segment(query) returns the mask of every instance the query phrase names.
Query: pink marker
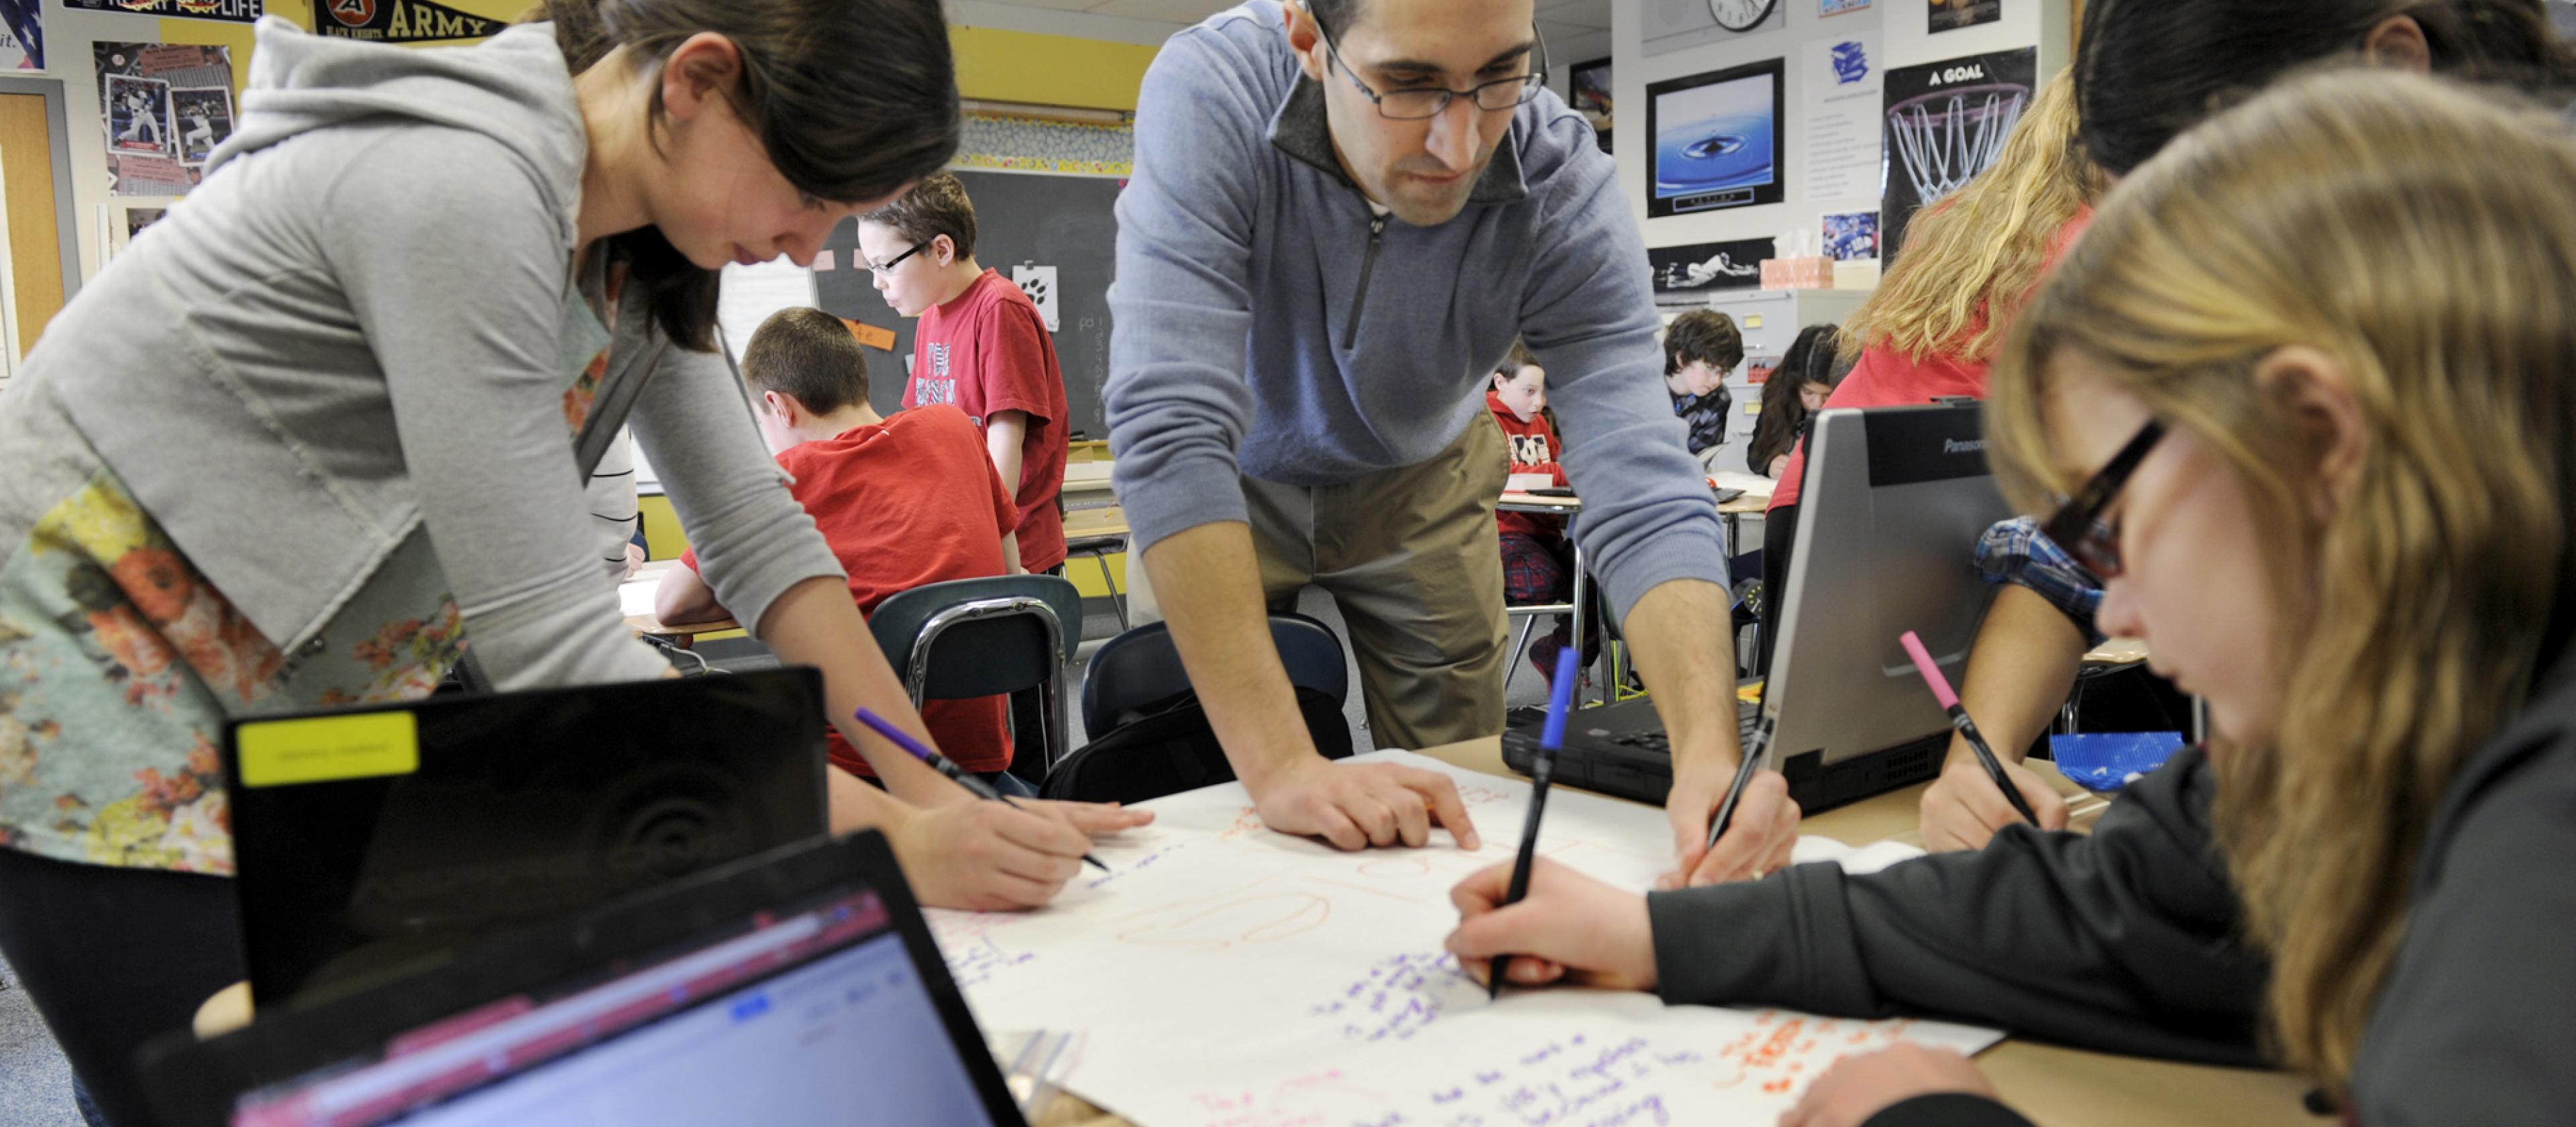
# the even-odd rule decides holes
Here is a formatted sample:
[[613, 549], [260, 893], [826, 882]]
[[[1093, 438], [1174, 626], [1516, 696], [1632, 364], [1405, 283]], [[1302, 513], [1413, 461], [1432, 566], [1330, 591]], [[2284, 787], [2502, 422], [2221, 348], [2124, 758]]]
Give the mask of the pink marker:
[[1953, 727], [1964, 736], [1982, 766], [2018, 813], [2035, 828], [2040, 822], [2019, 791], [2006, 776], [1998, 759], [1974, 724], [1950, 685], [1915, 632], [1907, 631], [1900, 638], [1901, 644], [1926, 681], [1937, 701], [1944, 709]]

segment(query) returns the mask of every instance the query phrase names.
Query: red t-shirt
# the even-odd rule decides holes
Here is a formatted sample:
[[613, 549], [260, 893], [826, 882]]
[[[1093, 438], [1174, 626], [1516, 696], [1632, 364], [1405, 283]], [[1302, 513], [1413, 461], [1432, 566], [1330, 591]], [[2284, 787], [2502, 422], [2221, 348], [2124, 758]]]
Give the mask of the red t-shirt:
[[915, 330], [914, 362], [902, 404], [907, 410], [926, 404], [949, 404], [962, 410], [980, 431], [990, 414], [1015, 409], [1028, 414], [1015, 500], [1020, 512], [1018, 545], [1024, 568], [1037, 573], [1062, 564], [1067, 554], [1058, 503], [1068, 455], [1067, 401], [1057, 357], [1039, 309], [1018, 287], [988, 267], [957, 299], [924, 311]]
[[[901, 413], [879, 424], [854, 428], [830, 440], [803, 443], [779, 454], [776, 461], [794, 477], [790, 491], [811, 515], [848, 576], [848, 587], [863, 616], [893, 594], [926, 584], [1005, 574], [1000, 537], [1015, 525], [1017, 513], [973, 425], [955, 408], [935, 406]], [[925, 702], [921, 715], [941, 752], [967, 770], [987, 773], [1007, 768], [1013, 755], [1006, 727], [1007, 697]], [[874, 774], [835, 727], [827, 735], [833, 764], [860, 776]], [[693, 549], [681, 558], [685, 567], [698, 568]]]
[[[1884, 346], [1865, 349], [1855, 367], [1827, 399], [1825, 409], [1926, 405], [1941, 397], [1985, 398], [1989, 362], [1945, 354], [1916, 358]], [[1802, 438], [1793, 450], [1777, 482], [1766, 511], [1797, 503], [1803, 476], [1806, 444]], [[2091, 210], [2082, 210], [2059, 232], [2048, 263], [2052, 267], [2092, 220]], [[1984, 316], [1981, 310], [1967, 334], [1972, 336], [1983, 328]]]
[[[1495, 392], [1489, 391], [1487, 397], [1488, 406], [1506, 438], [1511, 474], [1547, 474], [1555, 486], [1565, 486], [1569, 482], [1558, 458], [1561, 445], [1545, 414], [1540, 414], [1524, 424]], [[1497, 512], [1499, 533], [1549, 537], [1561, 535], [1563, 530], [1561, 518], [1525, 513]]]

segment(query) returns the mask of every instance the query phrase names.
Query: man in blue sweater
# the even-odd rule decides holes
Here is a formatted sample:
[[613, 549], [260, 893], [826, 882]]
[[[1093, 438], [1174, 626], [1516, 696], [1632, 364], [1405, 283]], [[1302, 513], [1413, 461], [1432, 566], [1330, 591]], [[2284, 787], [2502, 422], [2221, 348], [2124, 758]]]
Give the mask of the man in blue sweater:
[[1137, 108], [1135, 176], [1120, 198], [1111, 369], [1105, 392], [1119, 491], [1139, 552], [1130, 585], [1165, 618], [1219, 737], [1269, 827], [1350, 847], [1424, 843], [1434, 816], [1470, 849], [1477, 838], [1446, 777], [1399, 767], [1332, 765], [1316, 754], [1266, 630], [1265, 607], [1312, 583], [1332, 593], [1350, 627], [1376, 744], [1416, 748], [1494, 734], [1502, 728], [1505, 619], [1493, 509], [1508, 468], [1501, 437], [1482, 401], [1484, 378], [1519, 335], [1547, 369], [1568, 442], [1564, 460], [1587, 505], [1577, 530], [1677, 748], [1670, 813], [1679, 875], [1696, 884], [1756, 874], [1786, 863], [1798, 815], [1776, 773], [1757, 778], [1718, 848], [1704, 851], [1708, 822], [1739, 758], [1723, 532], [1662, 389], [1646, 254], [1612, 167], [1581, 118], [1546, 91], [1531, 0], [1255, 0], [1172, 37], [1149, 69]]

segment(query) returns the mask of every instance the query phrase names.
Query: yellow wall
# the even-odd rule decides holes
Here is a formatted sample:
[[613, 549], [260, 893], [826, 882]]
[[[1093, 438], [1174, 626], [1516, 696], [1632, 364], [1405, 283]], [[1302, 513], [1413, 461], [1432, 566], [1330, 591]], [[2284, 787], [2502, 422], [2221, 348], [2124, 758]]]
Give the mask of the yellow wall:
[[1145, 69], [1158, 51], [1156, 47], [993, 29], [950, 25], [961, 95], [970, 99], [1133, 111]]

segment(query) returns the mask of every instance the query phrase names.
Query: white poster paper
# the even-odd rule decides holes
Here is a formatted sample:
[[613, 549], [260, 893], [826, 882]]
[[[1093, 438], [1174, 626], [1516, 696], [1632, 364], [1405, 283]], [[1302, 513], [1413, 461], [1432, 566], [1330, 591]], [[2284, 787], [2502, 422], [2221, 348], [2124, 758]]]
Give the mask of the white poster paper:
[[1880, 114], [1882, 96], [1881, 43], [1876, 32], [1862, 31], [1809, 42], [1802, 64], [1804, 95], [1803, 117], [1807, 131], [1807, 197], [1813, 200], [1877, 198], [1881, 195], [1882, 129]]
[[[1485, 843], [1468, 854], [1437, 833], [1428, 848], [1348, 853], [1264, 829], [1239, 783], [1146, 803], [1158, 821], [1142, 831], [1099, 839], [1095, 851], [1112, 871], [1086, 874], [1045, 910], [1021, 914], [929, 911], [931, 929], [984, 1028], [1080, 1030], [1086, 1042], [1066, 1086], [1145, 1127], [1375, 1123], [1771, 1123], [1835, 1059], [1904, 1040], [1973, 1052], [1995, 1042], [1994, 1032], [1933, 1022], [1826, 1019], [1786, 1011], [1664, 1005], [1650, 994], [1570, 989], [1510, 992], [1495, 1004], [1440, 947], [1457, 918], [1447, 890], [1470, 872], [1511, 861], [1530, 787], [1398, 751], [1366, 756], [1451, 776]], [[1670, 864], [1668, 830], [1659, 811], [1561, 788], [1551, 794], [1538, 851], [1553, 861], [1639, 891]], [[1824, 839], [1802, 838], [1795, 857], [1867, 872], [1920, 852], [1892, 842], [1858, 851]]]

